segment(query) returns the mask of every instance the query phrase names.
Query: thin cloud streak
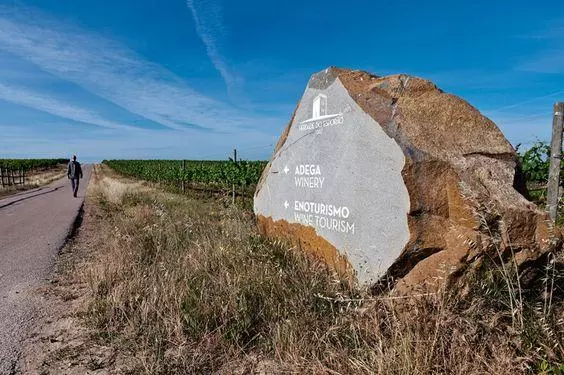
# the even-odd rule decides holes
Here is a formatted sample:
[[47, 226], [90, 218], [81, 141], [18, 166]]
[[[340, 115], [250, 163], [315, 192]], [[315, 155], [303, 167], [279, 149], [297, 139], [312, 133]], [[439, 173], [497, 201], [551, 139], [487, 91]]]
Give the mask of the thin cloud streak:
[[534, 34], [524, 37], [531, 39], [536, 39], [541, 49], [535, 54], [529, 57], [523, 62], [516, 67], [517, 70], [535, 73], [556, 74], [560, 74], [564, 72], [564, 48], [561, 46], [564, 41], [564, 19], [557, 19], [550, 22], [548, 26], [543, 30]]
[[106, 128], [117, 129], [127, 129], [132, 130], [137, 128], [131, 126], [108, 120], [101, 118], [98, 114], [83, 108], [77, 107], [55, 99], [33, 92], [27, 90], [21, 87], [16, 87], [0, 83], [0, 100], [4, 100], [16, 104], [24, 106], [48, 113], [62, 118]]
[[[233, 74], [232, 74], [224, 59], [219, 52], [217, 38], [214, 33], [218, 33], [222, 30], [221, 19], [221, 11], [218, 4], [214, 2], [208, 1], [204, 3], [196, 0], [187, 0], [186, 3], [192, 14], [196, 29], [198, 35], [206, 49], [207, 54], [210, 60], [223, 79], [231, 96], [239, 79]], [[203, 7], [203, 12], [198, 9]]]
[[517, 69], [521, 71], [536, 73], [557, 74], [564, 73], [564, 49], [547, 49], [534, 56], [523, 63], [517, 66]]
[[510, 109], [522, 106], [522, 105], [531, 103], [544, 99], [550, 98], [561, 94], [564, 93], [564, 90], [560, 90], [546, 95], [537, 96], [532, 98], [512, 104], [503, 106], [495, 109], [487, 110], [486, 112], [491, 115], [492, 114], [509, 109]]
[[16, 12], [0, 5], [0, 48], [34, 64], [40, 68], [60, 78], [74, 83], [86, 90], [107, 100], [131, 112], [169, 128], [177, 130], [189, 130], [230, 132], [251, 127], [268, 126], [279, 122], [273, 119], [247, 114], [195, 91], [183, 80], [161, 66], [146, 60], [126, 47], [113, 41], [86, 32], [76, 27], [62, 24], [53, 20], [46, 15], [30, 10]]

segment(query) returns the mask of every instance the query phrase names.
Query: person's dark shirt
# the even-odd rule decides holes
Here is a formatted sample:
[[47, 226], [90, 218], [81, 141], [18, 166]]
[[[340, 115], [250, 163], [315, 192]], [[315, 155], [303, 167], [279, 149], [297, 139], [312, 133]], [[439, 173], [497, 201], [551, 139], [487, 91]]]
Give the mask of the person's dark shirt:
[[68, 178], [71, 179], [76, 179], [81, 178], [84, 176], [83, 175], [80, 163], [76, 161], [70, 161], [68, 165], [67, 172]]

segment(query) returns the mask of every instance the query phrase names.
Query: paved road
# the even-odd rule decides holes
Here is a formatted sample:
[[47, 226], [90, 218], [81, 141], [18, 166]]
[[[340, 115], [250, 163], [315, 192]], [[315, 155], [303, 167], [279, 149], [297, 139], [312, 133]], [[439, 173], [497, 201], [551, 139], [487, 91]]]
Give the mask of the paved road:
[[91, 167], [87, 165], [84, 169], [84, 178], [81, 182], [78, 198], [73, 198], [70, 183], [66, 178], [57, 181], [45, 187], [28, 191], [0, 200], [0, 375], [16, 373], [20, 347], [33, 325], [34, 317], [41, 312], [42, 299], [36, 289], [43, 284], [50, 275], [58, 252], [64, 244], [83, 203], [86, 187], [90, 179]]

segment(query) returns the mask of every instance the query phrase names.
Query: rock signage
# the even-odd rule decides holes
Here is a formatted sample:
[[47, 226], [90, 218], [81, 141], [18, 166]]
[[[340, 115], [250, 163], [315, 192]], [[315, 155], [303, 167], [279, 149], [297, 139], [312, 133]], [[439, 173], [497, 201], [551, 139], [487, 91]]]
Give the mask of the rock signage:
[[385, 133], [381, 126], [361, 109], [337, 79], [327, 85], [313, 84], [308, 87], [297, 109], [286, 140], [273, 159], [263, 188], [258, 191], [255, 198], [255, 211], [259, 216], [269, 217], [276, 222], [284, 221], [289, 224], [296, 224], [313, 228], [317, 234], [338, 250], [338, 254], [330, 254], [331, 257], [344, 256], [357, 272], [360, 280], [373, 280], [384, 274], [389, 266], [397, 259], [409, 239], [407, 216], [409, 209], [409, 196], [401, 175], [405, 160], [401, 149], [394, 140]]
[[[408, 76], [377, 77], [364, 72], [329, 68], [312, 76], [295, 112], [258, 184], [254, 200], [254, 208], [260, 230], [268, 236], [288, 238], [333, 266], [339, 271], [352, 274], [363, 284], [375, 282], [385, 276], [392, 276], [409, 286], [447, 277], [463, 267], [470, 253], [488, 250], [491, 243], [480, 231], [479, 209], [485, 201], [493, 202], [506, 225], [505, 232], [523, 252], [523, 261], [531, 258], [530, 254], [550, 251], [546, 241], [556, 244], [562, 240], [545, 221], [546, 217], [524, 198], [525, 190], [515, 191], [516, 153], [495, 125], [461, 99], [445, 94], [428, 81]], [[523, 227], [524, 223], [529, 225], [527, 233], [517, 233], [511, 225]]]

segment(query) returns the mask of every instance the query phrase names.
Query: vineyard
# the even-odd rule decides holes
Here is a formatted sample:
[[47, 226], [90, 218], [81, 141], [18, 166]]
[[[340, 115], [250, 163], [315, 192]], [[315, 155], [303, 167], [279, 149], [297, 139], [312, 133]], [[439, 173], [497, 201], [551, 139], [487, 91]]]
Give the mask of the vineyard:
[[[36, 177], [39, 175], [56, 171], [61, 164], [66, 164], [69, 159], [0, 159], [0, 188], [15, 189], [13, 188], [21, 189], [30, 188], [37, 185], [38, 182]], [[30, 181], [30, 175], [34, 176]]]
[[[191, 161], [169, 160], [104, 160], [103, 163], [120, 173], [127, 176], [139, 178], [144, 180], [172, 185], [177, 185], [182, 181], [189, 183], [194, 183], [219, 188], [230, 188], [234, 185], [240, 187], [251, 187], [256, 185], [267, 162], [263, 161]], [[517, 149], [524, 174], [528, 183], [533, 189], [533, 197], [539, 200], [545, 192], [545, 185], [548, 178], [549, 156], [549, 145], [545, 142], [538, 141], [531, 148], [521, 152], [518, 144]], [[540, 185], [544, 188], [534, 188]]]
[[61, 164], [66, 164], [68, 161], [68, 159], [0, 159], [0, 168], [7, 170], [28, 171], [38, 169], [46, 169], [53, 168]]
[[267, 162], [263, 161], [193, 161], [165, 160], [106, 160], [102, 162], [123, 175], [139, 178], [144, 180], [178, 186], [181, 181], [189, 183], [205, 185], [212, 188], [229, 189], [233, 186], [242, 187], [251, 187], [256, 185]]

